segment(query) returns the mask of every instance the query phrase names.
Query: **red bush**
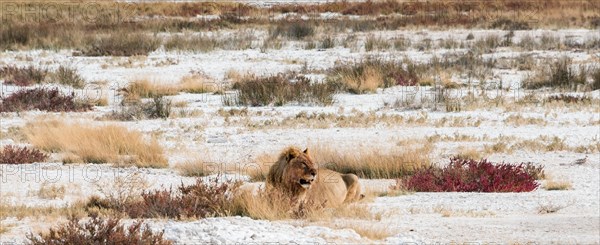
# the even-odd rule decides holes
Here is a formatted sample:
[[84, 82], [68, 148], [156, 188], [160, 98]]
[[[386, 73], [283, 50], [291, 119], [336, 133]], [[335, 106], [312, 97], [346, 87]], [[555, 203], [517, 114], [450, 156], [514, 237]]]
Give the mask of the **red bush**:
[[30, 65], [31, 66], [26, 67], [8, 66], [0, 68], [0, 77], [6, 78], [4, 84], [10, 84], [20, 86], [29, 86], [34, 84], [38, 84], [43, 82], [48, 73], [48, 69], [36, 68]]
[[110, 204], [111, 202], [107, 200], [101, 200], [97, 198], [91, 198], [87, 205], [88, 209], [94, 207], [113, 209], [125, 213], [132, 218], [158, 218], [163, 217], [179, 219], [193, 217], [200, 218], [223, 215], [229, 212], [230, 202], [229, 196], [239, 185], [239, 183], [230, 181], [219, 183], [218, 178], [214, 178], [208, 185], [199, 178], [195, 184], [187, 186], [181, 185], [175, 192], [171, 189], [149, 191], [142, 193], [141, 198], [129, 201], [121, 205]]
[[[522, 163], [518, 165], [504, 164], [494, 164], [484, 159], [479, 161], [468, 159], [452, 158], [449, 165], [441, 169], [434, 167], [419, 171], [414, 175], [404, 180], [403, 185], [408, 189], [419, 192], [527, 192], [535, 190], [539, 185], [536, 181], [536, 176], [541, 174], [538, 172], [533, 172], [530, 164], [526, 164]], [[541, 172], [541, 167], [532, 169]]]
[[36, 235], [32, 234], [28, 234], [29, 244], [35, 245], [56, 244], [122, 244], [143, 245], [148, 244], [169, 245], [174, 243], [163, 238], [163, 232], [154, 234], [147, 224], [142, 231], [142, 221], [136, 222], [128, 227], [119, 224], [119, 220], [110, 218], [106, 220], [93, 216], [87, 223], [80, 224], [78, 219], [71, 218], [70, 222], [57, 228], [51, 228], [48, 233]]
[[67, 111], [86, 111], [92, 108], [90, 104], [78, 102], [73, 94], [67, 96], [63, 95], [58, 89], [34, 88], [36, 89], [20, 90], [1, 100], [0, 105], [0, 112], [11, 112], [32, 110], [36, 109], [46, 111], [56, 112]]
[[7, 164], [24, 164], [37, 162], [41, 162], [45, 161], [48, 157], [47, 155], [43, 153], [36, 149], [31, 149], [27, 147], [20, 147], [12, 145], [6, 145], [0, 152], [0, 163]]

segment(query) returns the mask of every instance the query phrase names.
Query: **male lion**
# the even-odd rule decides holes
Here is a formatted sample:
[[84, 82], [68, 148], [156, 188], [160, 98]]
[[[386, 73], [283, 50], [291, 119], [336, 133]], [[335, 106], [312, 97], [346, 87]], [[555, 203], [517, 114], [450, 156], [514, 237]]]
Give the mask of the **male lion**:
[[361, 189], [358, 177], [353, 174], [343, 174], [327, 169], [319, 169], [317, 165], [312, 160], [308, 153], [308, 149], [301, 151], [297, 148], [293, 147], [289, 147], [282, 152], [277, 161], [269, 170], [267, 177], [267, 188], [273, 188], [287, 194], [292, 200], [298, 204], [309, 201], [329, 207], [336, 207], [345, 202], [350, 202], [359, 200], [363, 195], [360, 194]]

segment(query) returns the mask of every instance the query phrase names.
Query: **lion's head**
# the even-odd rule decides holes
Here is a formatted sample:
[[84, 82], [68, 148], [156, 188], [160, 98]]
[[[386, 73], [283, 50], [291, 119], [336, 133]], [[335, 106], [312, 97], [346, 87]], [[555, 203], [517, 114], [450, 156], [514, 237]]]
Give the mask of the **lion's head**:
[[274, 187], [286, 191], [295, 196], [306, 192], [317, 178], [318, 167], [312, 160], [308, 153], [308, 149], [301, 151], [297, 148], [291, 147], [283, 151], [274, 165], [270, 169], [267, 178], [267, 182]]
[[358, 177], [353, 174], [341, 174], [337, 172], [323, 168], [319, 169], [308, 154], [308, 149], [301, 151], [297, 148], [293, 147], [289, 147], [282, 152], [277, 160], [270, 168], [267, 177], [267, 188], [273, 188], [286, 194], [290, 197], [292, 202], [299, 204], [307, 201], [324, 206], [327, 205], [333, 207], [338, 206], [345, 202], [350, 202], [362, 199], [361, 188]]

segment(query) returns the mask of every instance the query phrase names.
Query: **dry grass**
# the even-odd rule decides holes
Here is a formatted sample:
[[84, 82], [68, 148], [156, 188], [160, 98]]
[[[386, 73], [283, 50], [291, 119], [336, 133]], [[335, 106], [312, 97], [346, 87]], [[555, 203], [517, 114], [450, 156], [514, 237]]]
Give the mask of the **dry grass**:
[[219, 90], [218, 86], [207, 77], [197, 74], [191, 74], [193, 75], [184, 76], [179, 82], [174, 84], [161, 81], [152, 81], [148, 79], [137, 79], [130, 82], [128, 86], [122, 90], [125, 94], [128, 100], [135, 100], [135, 98], [148, 98], [166, 96], [175, 95], [181, 92], [194, 93], [200, 93], [213, 92]]
[[129, 98], [149, 98], [154, 97], [175, 95], [178, 92], [176, 86], [163, 84], [165, 82], [155, 81], [151, 81], [148, 79], [138, 79], [129, 83], [129, 85], [125, 88], [126, 96]]
[[203, 93], [220, 91], [222, 90], [221, 86], [217, 84], [205, 75], [199, 74], [192, 74], [183, 77], [176, 86], [177, 91], [181, 92], [192, 93]]
[[250, 176], [250, 181], [256, 182], [257, 181], [265, 181], [269, 170], [272, 164], [273, 165], [277, 160], [277, 155], [265, 154], [261, 154], [256, 157], [255, 162], [256, 160], [256, 165], [252, 165], [245, 169], [245, 172], [242, 174], [246, 174]]
[[195, 176], [196, 177], [201, 177], [206, 176], [212, 174], [215, 170], [215, 166], [204, 161], [200, 160], [196, 160], [192, 161], [188, 161], [177, 165], [175, 167], [180, 175], [185, 176], [191, 177]]
[[[97, 189], [103, 195], [110, 206], [117, 207], [122, 207], [128, 203], [137, 199], [150, 185], [141, 172], [134, 172], [133, 174], [120, 176], [95, 183]], [[90, 200], [100, 200], [95, 197], [91, 197]]]
[[66, 189], [65, 186], [60, 185], [50, 184], [46, 182], [43, 182], [41, 186], [37, 193], [37, 196], [43, 199], [57, 199], [57, 198], [61, 199], [64, 197]]
[[434, 213], [438, 213], [443, 217], [492, 217], [496, 215], [494, 212], [485, 210], [468, 210], [452, 209], [441, 206], [437, 206], [433, 208]]
[[537, 125], [544, 126], [548, 123], [547, 122], [544, 118], [526, 117], [519, 114], [515, 114], [517, 115], [511, 115], [506, 118], [503, 122], [508, 125], [516, 126], [531, 125]]
[[134, 32], [122, 30], [111, 31], [108, 35], [99, 35], [97, 34], [84, 41], [85, 45], [81, 50], [81, 54], [88, 56], [124, 56], [145, 55], [159, 48], [162, 40], [156, 36], [141, 32]]
[[549, 179], [544, 183], [543, 188], [549, 191], [556, 190], [568, 190], [572, 189], [572, 184], [570, 181], [566, 180], [557, 180]]
[[148, 142], [141, 133], [128, 130], [122, 127], [112, 125], [95, 127], [86, 126], [81, 124], [69, 124], [59, 121], [44, 121], [29, 123], [23, 130], [31, 143], [38, 148], [51, 152], [61, 152], [75, 156], [80, 161], [87, 163], [117, 163], [127, 165], [134, 165], [140, 167], [149, 167], [158, 168], [167, 166], [167, 161], [163, 154], [163, 149], [154, 138]]
[[[419, 169], [427, 167], [431, 165], [431, 160], [429, 156], [434, 149], [434, 145], [430, 143], [413, 140], [409, 140], [398, 143], [402, 150], [395, 150], [389, 153], [384, 153], [375, 148], [339, 149], [334, 149], [329, 146], [322, 144], [313, 145], [309, 147], [313, 159], [319, 166], [343, 173], [352, 173], [356, 174], [361, 178], [370, 178], [374, 179], [381, 178], [391, 179], [408, 175]], [[276, 155], [270, 154], [263, 154], [256, 157], [257, 167], [248, 169], [245, 173], [249, 175], [251, 181], [264, 181], [271, 165], [277, 160]]]
[[353, 64], [341, 64], [336, 66], [330, 70], [328, 75], [327, 80], [338, 84], [343, 89], [355, 94], [370, 93], [375, 92], [377, 88], [383, 88], [397, 85], [401, 85], [405, 86], [418, 84], [419, 80], [415, 66], [411, 64], [404, 64], [401, 62], [369, 58]]
[[341, 79], [351, 90], [357, 93], [363, 93], [367, 91], [374, 92], [377, 88], [382, 87], [384, 82], [383, 75], [379, 71], [372, 67], [365, 67], [363, 74], [342, 74]]
[[14, 225], [8, 224], [2, 224], [0, 221], [0, 235], [6, 233], [10, 231]]
[[310, 222], [329, 221], [333, 219], [348, 218], [368, 220], [378, 220], [382, 217], [373, 214], [369, 211], [368, 206], [362, 204], [362, 202], [343, 205], [335, 208], [323, 208], [318, 204], [309, 202], [300, 206], [292, 207], [292, 202], [288, 196], [274, 191], [266, 191], [263, 189], [256, 190], [244, 189], [242, 185], [241, 191], [237, 193], [230, 208], [230, 215], [240, 215], [250, 217], [254, 219], [279, 220], [300, 218]]
[[539, 214], [546, 214], [555, 213], [563, 209], [575, 204], [575, 201], [573, 200], [561, 203], [556, 203], [552, 200], [547, 200], [547, 201], [542, 203], [542, 202], [538, 203], [538, 205], [537, 210]]
[[474, 148], [466, 147], [462, 147], [462, 146], [458, 148], [458, 152], [456, 155], [456, 157], [464, 159], [470, 159], [477, 160], [482, 159], [482, 156], [481, 151], [478, 150]]
[[[271, 35], [285, 35], [293, 39], [301, 39], [319, 34], [318, 30], [345, 31], [349, 29], [362, 32], [373, 30], [395, 30], [406, 27], [421, 27], [444, 28], [452, 27], [469, 28], [487, 28], [524, 29], [545, 27], [558, 28], [562, 27], [595, 28], [599, 25], [598, 10], [591, 0], [583, 1], [553, 0], [549, 1], [483, 1], [467, 2], [442, 0], [423, 2], [383, 1], [350, 2], [338, 1], [321, 4], [287, 4], [261, 8], [240, 3], [207, 2], [181, 3], [137, 3], [133, 5], [129, 3], [108, 1], [94, 1], [95, 21], [81, 21], [80, 13], [87, 13], [89, 5], [78, 3], [72, 4], [53, 4], [53, 16], [42, 16], [36, 21], [24, 14], [16, 14], [0, 27], [0, 48], [13, 50], [26, 48], [53, 49], [77, 49], [88, 55], [133, 55], [146, 54], [158, 48], [163, 40], [158, 36], [150, 33], [191, 31], [196, 32], [208, 30], [261, 28], [275, 30]], [[300, 22], [286, 18], [279, 20], [268, 19], [274, 14], [294, 12], [312, 17], [325, 12], [362, 15], [366, 18], [353, 19], [343, 18], [324, 21], [312, 19]], [[29, 4], [19, 4], [15, 11], [20, 13], [32, 9], [43, 9], [48, 7], [43, 2], [35, 0], [16, 1]], [[165, 47], [196, 48], [195, 41], [180, 38]], [[192, 19], [188, 18], [207, 14], [214, 14], [220, 17], [212, 20]], [[205, 48], [211, 48], [214, 44], [228, 46], [227, 41], [219, 42], [209, 39]], [[534, 22], [531, 21], [531, 13], [536, 13]], [[243, 38], [241, 42], [245, 47], [248, 42]]]
[[380, 227], [363, 224], [351, 224], [347, 225], [343, 225], [337, 228], [348, 228], [352, 229], [361, 236], [361, 237], [366, 238], [373, 240], [382, 240], [391, 236], [395, 234], [390, 228], [384, 227], [386, 228], [379, 226]]
[[395, 178], [399, 178], [413, 173], [419, 169], [425, 168], [431, 165], [430, 155], [434, 148], [433, 144], [408, 141], [413, 143], [402, 143], [402, 150], [397, 150], [387, 153], [381, 152], [379, 149], [366, 147], [347, 149], [334, 149], [329, 146], [323, 145], [318, 145], [309, 147], [314, 161], [323, 167], [343, 173], [352, 173], [356, 174], [361, 178], [371, 178], [375, 179], [384, 178], [388, 179]]
[[86, 214], [82, 203], [76, 203], [70, 206], [56, 207], [39, 207], [27, 205], [12, 205], [4, 203], [0, 203], [0, 220], [10, 217], [15, 217], [20, 220], [28, 217], [32, 217], [37, 218], [44, 217], [55, 218], [75, 216], [78, 217], [82, 217]]
[[543, 135], [533, 139], [522, 139], [515, 137], [500, 137], [489, 140], [495, 143], [489, 144], [485, 144], [483, 150], [486, 154], [501, 153], [506, 153], [511, 154], [517, 151], [547, 152], [567, 151], [581, 153], [595, 153], [600, 152], [600, 142], [596, 141], [593, 141], [587, 144], [571, 146], [564, 141], [566, 139], [555, 136], [549, 136]]
[[499, 153], [507, 153], [511, 154], [513, 151], [513, 150], [507, 143], [503, 142], [496, 142], [496, 143], [484, 145], [484, 152], [488, 153], [486, 154]]
[[246, 216], [255, 219], [278, 220], [296, 218], [293, 211], [290, 210], [290, 199], [281, 194], [273, 193], [268, 193], [261, 189], [257, 195], [248, 191], [239, 193], [234, 199], [232, 203], [232, 214]]
[[528, 89], [535, 89], [547, 87], [566, 89], [573, 91], [578, 90], [578, 86], [582, 86], [587, 84], [587, 77], [592, 75], [593, 70], [591, 70], [582, 65], [579, 66], [578, 69], [574, 69], [574, 65], [572, 59], [565, 57], [563, 57], [555, 61], [550, 61], [550, 64], [542, 67], [538, 70], [536, 70], [534, 75], [523, 82], [521, 87]]

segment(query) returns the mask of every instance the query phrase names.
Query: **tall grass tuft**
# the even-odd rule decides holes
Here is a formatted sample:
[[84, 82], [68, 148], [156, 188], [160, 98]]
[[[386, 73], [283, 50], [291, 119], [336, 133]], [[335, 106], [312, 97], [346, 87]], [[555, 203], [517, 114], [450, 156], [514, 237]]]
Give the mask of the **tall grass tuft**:
[[85, 85], [85, 81], [81, 76], [76, 69], [69, 67], [61, 65], [53, 74], [54, 79], [60, 84], [71, 86], [74, 88], [83, 88]]
[[410, 64], [404, 64], [394, 61], [386, 61], [378, 59], [367, 59], [354, 64], [345, 64], [339, 65], [331, 69], [328, 73], [327, 80], [341, 84], [344, 89], [352, 93], [360, 94], [364, 93], [373, 92], [378, 88], [382, 88], [399, 85], [404, 86], [413, 86], [419, 83], [419, 79], [415, 67]]
[[239, 90], [232, 101], [223, 101], [232, 104], [254, 106], [265, 106], [269, 105], [280, 106], [293, 102], [303, 104], [330, 105], [333, 101], [333, 96], [336, 91], [336, 86], [330, 82], [318, 83], [312, 83], [307, 77], [285, 74], [278, 74], [278, 75], [267, 77], [247, 77], [238, 82], [234, 83], [233, 88]]
[[145, 140], [143, 135], [139, 132], [128, 130], [122, 127], [112, 125], [93, 127], [80, 124], [69, 124], [58, 121], [45, 121], [30, 123], [24, 128], [24, 132], [31, 143], [36, 147], [43, 150], [51, 152], [60, 152], [75, 156], [76, 160], [86, 163], [115, 163], [140, 167], [162, 168], [168, 165], [167, 160], [163, 155], [163, 149], [155, 139]]
[[334, 150], [330, 147], [322, 146], [311, 147], [311, 157], [322, 167], [343, 173], [353, 173], [357, 175], [361, 178], [378, 179], [383, 178], [387, 179], [398, 178], [413, 174], [418, 170], [429, 167], [431, 164], [430, 155], [434, 145], [428, 144], [418, 146], [414, 146], [397, 152], [383, 153], [374, 148], [364, 149], [353, 149], [345, 151]]
[[86, 42], [85, 48], [81, 51], [82, 55], [89, 56], [123, 56], [146, 55], [151, 52], [157, 50], [161, 43], [161, 40], [157, 37], [142, 33], [127, 33], [122, 31], [120, 32], [112, 32], [106, 36], [94, 36], [93, 38], [89, 38]]
[[578, 71], [572, 67], [572, 60], [569, 58], [562, 58], [542, 69], [535, 72], [534, 76], [524, 81], [522, 86], [527, 89], [536, 89], [546, 87], [558, 88], [576, 90], [578, 85], [583, 85], [587, 83], [587, 77], [590, 70], [583, 66], [580, 66]]
[[280, 36], [285, 36], [293, 40], [301, 40], [314, 35], [315, 31], [314, 23], [312, 22], [309, 23], [305, 21], [281, 21], [274, 29], [270, 31], [271, 38], [276, 38]]

